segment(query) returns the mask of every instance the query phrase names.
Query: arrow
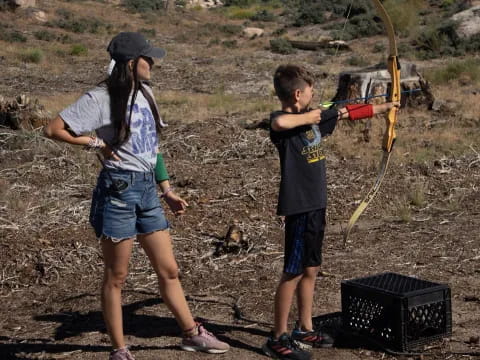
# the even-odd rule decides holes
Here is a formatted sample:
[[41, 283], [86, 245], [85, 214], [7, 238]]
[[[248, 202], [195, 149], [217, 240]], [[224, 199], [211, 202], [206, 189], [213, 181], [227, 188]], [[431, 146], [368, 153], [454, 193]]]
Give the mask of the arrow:
[[[361, 97], [343, 100], [336, 101], [332, 102], [324, 102], [320, 104], [320, 106], [328, 108], [335, 104], [347, 103], [350, 102], [364, 100], [381, 97], [387, 97], [390, 95], [386, 93], [385, 94], [375, 95], [365, 97]], [[422, 90], [421, 88], [416, 88], [418, 89], [406, 90], [402, 91], [401, 94], [411, 93], [423, 91]]]

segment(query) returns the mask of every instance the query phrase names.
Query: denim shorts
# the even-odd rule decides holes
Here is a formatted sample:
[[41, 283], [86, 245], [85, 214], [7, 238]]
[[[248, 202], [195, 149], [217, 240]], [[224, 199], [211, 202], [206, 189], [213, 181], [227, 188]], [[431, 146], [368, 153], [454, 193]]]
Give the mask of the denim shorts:
[[102, 170], [98, 178], [97, 185], [93, 192], [92, 202], [90, 214], [90, 223], [93, 227], [98, 238], [104, 236], [116, 241], [132, 238], [139, 234], [146, 234], [170, 228], [167, 220], [159, 198], [157, 192], [154, 172], [138, 172], [123, 170]]

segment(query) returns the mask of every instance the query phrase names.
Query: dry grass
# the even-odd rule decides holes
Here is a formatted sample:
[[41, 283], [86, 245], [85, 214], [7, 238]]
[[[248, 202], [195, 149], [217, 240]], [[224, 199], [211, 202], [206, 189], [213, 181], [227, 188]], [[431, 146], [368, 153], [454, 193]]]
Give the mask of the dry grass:
[[213, 118], [227, 118], [229, 114], [236, 113], [240, 113], [256, 117], [260, 114], [265, 115], [274, 110], [277, 105], [268, 98], [260, 98], [254, 99], [237, 96], [220, 91], [213, 94], [206, 94], [192, 93], [181, 91], [165, 91], [156, 96], [161, 110], [162, 115], [168, 123], [169, 119], [186, 123], [201, 121], [206, 121]]

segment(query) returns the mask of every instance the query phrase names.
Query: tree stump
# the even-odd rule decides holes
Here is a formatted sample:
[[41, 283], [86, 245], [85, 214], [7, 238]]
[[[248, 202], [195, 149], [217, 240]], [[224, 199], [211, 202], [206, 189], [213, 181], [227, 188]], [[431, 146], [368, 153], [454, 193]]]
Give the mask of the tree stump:
[[[391, 90], [391, 79], [387, 68], [372, 67], [361, 70], [344, 72], [340, 74], [336, 93], [331, 102], [338, 102], [337, 107], [341, 107], [348, 104], [363, 103], [379, 104], [386, 102], [387, 96]], [[401, 107], [423, 107], [430, 109], [435, 99], [431, 92], [428, 84], [417, 71], [416, 65], [409, 63], [401, 63]], [[364, 140], [368, 142], [370, 138], [371, 119], [365, 121], [365, 127], [363, 131]]]
[[[373, 104], [386, 102], [386, 96], [382, 96], [390, 93], [391, 83], [390, 75], [387, 69], [383, 69], [376, 67], [355, 71], [344, 72], [340, 74], [336, 95], [331, 101], [345, 101], [346, 104], [351, 103], [373, 103]], [[413, 107], [425, 105], [429, 108], [432, 94], [428, 91], [426, 95], [425, 93], [423, 77], [417, 72], [416, 65], [409, 63], [401, 63], [401, 71], [402, 107], [406, 106]], [[369, 99], [353, 100], [360, 98], [368, 98], [373, 97]], [[346, 100], [352, 99], [350, 102]]]
[[23, 129], [31, 130], [39, 127], [45, 125], [51, 116], [49, 112], [39, 103], [37, 99], [33, 100], [24, 95], [20, 95], [13, 99], [6, 99], [2, 96], [0, 96], [0, 126], [8, 127], [14, 130]]

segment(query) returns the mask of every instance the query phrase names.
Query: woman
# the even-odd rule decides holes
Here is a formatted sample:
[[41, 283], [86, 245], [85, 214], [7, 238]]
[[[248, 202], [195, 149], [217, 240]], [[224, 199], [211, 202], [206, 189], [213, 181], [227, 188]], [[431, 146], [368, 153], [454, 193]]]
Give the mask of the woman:
[[[121, 290], [126, 278], [134, 239], [138, 240], [145, 251], [158, 277], [160, 292], [164, 301], [175, 317], [183, 332], [181, 348], [188, 351], [203, 351], [211, 353], [222, 353], [228, 351], [229, 345], [219, 340], [193, 319], [178, 277], [178, 267], [173, 253], [169, 227], [157, 194], [155, 182], [159, 185], [163, 198], [176, 215], [183, 214], [188, 203], [174, 193], [170, 185], [162, 156], [158, 152], [158, 134], [163, 125], [151, 90], [145, 82], [150, 80], [153, 58], [165, 57], [165, 50], [153, 47], [140, 33], [124, 32], [113, 37], [107, 49], [115, 63], [108, 78], [98, 86], [85, 94], [76, 102], [65, 109], [45, 127], [45, 133], [47, 137], [97, 150], [104, 156], [103, 167], [93, 194], [90, 221], [101, 243], [105, 267], [101, 294], [103, 315], [114, 350], [110, 353], [110, 360], [134, 360], [124, 341], [121, 301]], [[96, 132], [97, 137], [83, 135], [92, 131]]]

